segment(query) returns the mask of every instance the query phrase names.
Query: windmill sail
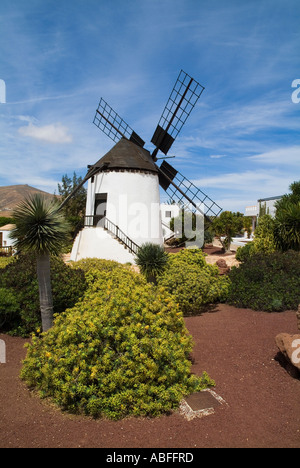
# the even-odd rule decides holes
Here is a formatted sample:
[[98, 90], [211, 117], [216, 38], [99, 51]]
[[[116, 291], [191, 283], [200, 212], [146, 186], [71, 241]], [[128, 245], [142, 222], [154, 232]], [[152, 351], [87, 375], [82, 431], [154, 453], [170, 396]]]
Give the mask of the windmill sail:
[[[146, 150], [141, 150], [146, 143], [101, 97], [93, 122], [98, 128], [116, 143], [123, 147], [122, 138], [130, 141], [136, 145], [135, 150], [139, 150], [143, 166], [147, 163], [147, 170], [158, 173], [159, 183], [173, 201], [181, 205], [184, 209], [194, 213], [198, 212], [208, 221], [219, 215], [222, 210], [216, 203], [171, 165], [164, 161], [160, 167], [156, 166], [157, 154], [160, 150], [166, 155], [200, 97], [205, 88], [187, 74], [181, 70], [152, 138], [151, 142], [156, 146], [152, 154]], [[99, 160], [94, 166], [88, 166], [89, 170], [83, 180], [61, 204], [59, 210], [63, 208], [65, 205], [88, 180], [96, 176], [98, 172], [106, 170], [112, 162]], [[124, 156], [128, 157], [125, 152], [114, 160], [119, 169], [124, 162]], [[134, 150], [129, 158], [129, 164], [134, 164]], [[149, 156], [145, 156], [141, 151], [146, 151]]]
[[101, 98], [94, 119], [93, 123], [101, 130], [110, 138], [117, 143], [122, 137], [126, 138], [141, 147], [143, 147], [145, 143], [139, 135], [114, 111], [107, 103], [103, 98]]
[[194, 213], [199, 212], [209, 221], [214, 217], [218, 216], [223, 209], [194, 184], [178, 171], [165, 161], [162, 164], [159, 168], [159, 181], [161, 186], [166, 192], [172, 201], [179, 204], [184, 207], [184, 209], [188, 210]]
[[[182, 128], [205, 88], [185, 72], [181, 70], [165, 107], [151, 141], [154, 145], [155, 149], [151, 155], [153, 164], [158, 170], [160, 186], [164, 189], [171, 199], [193, 213], [200, 212], [209, 221], [220, 214], [223, 209], [207, 195], [172, 166], [165, 161], [159, 167], [155, 164], [159, 150], [166, 155]], [[129, 140], [142, 149], [146, 142], [111, 108], [103, 98], [101, 98], [93, 123], [117, 144], [122, 138]]]
[[155, 157], [159, 149], [166, 155], [197, 102], [205, 88], [192, 78], [188, 74], [181, 70], [167, 103], [164, 109], [151, 141], [156, 147], [156, 149], [153, 154], [153, 157]]

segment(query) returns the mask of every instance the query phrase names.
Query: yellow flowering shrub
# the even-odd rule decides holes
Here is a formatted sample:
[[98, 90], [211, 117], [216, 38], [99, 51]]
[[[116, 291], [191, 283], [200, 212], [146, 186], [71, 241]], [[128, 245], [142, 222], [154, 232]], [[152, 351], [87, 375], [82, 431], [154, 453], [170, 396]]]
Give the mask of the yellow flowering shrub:
[[72, 268], [81, 270], [87, 273], [92, 269], [110, 271], [117, 269], [123, 268], [123, 266], [119, 263], [115, 261], [111, 260], [107, 260], [96, 258], [84, 258], [75, 262], [71, 262], [70, 265]]
[[226, 276], [220, 276], [218, 266], [207, 264], [205, 260], [205, 254], [199, 249], [186, 249], [174, 254], [170, 254], [167, 266], [162, 274], [158, 279], [158, 284], [166, 288], [168, 292], [172, 295], [175, 301], [179, 304], [180, 308], [185, 316], [197, 315], [202, 311], [204, 306], [208, 304], [225, 301], [228, 295], [230, 284], [230, 279]]
[[185, 326], [182, 314], [173, 299], [164, 289], [148, 284], [142, 276], [120, 266], [109, 270], [90, 269], [86, 274], [88, 285], [85, 295], [75, 307], [56, 317], [54, 327], [44, 334], [32, 338], [22, 370], [21, 376], [29, 386], [38, 389], [42, 397], [50, 397], [63, 409], [75, 413], [81, 413], [95, 417], [105, 417], [117, 419], [130, 415], [139, 416], [155, 416], [169, 411], [177, 407], [183, 396], [214, 384], [205, 372], [200, 378], [191, 374], [191, 364], [189, 357], [193, 345], [192, 340]]

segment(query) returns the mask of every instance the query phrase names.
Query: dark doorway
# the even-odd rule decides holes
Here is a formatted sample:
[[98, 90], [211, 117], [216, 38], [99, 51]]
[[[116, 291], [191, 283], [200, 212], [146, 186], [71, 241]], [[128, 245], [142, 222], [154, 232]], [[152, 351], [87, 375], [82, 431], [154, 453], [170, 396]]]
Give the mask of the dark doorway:
[[99, 194], [95, 194], [94, 218], [94, 224], [93, 222], [94, 227], [99, 226], [103, 227], [104, 225], [104, 220], [106, 215], [107, 203], [107, 193], [103, 193]]

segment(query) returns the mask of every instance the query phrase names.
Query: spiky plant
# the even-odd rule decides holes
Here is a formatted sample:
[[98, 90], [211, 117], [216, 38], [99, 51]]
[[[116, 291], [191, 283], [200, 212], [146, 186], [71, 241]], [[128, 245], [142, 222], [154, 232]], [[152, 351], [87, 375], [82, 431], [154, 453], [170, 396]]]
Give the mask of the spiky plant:
[[50, 264], [50, 255], [58, 253], [62, 244], [66, 239], [68, 235], [68, 226], [62, 214], [58, 209], [59, 206], [55, 200], [48, 200], [39, 194], [37, 194], [23, 201], [14, 211], [15, 227], [11, 232], [10, 237], [15, 240], [14, 244], [17, 249], [23, 252], [31, 252], [36, 255], [37, 263], [37, 272], [39, 287], [39, 293], [42, 324], [43, 331], [46, 331], [53, 326], [53, 305], [51, 285]]
[[160, 245], [151, 243], [144, 243], [139, 249], [135, 259], [136, 263], [140, 268], [140, 270], [145, 276], [148, 282], [156, 283], [158, 275], [162, 273], [168, 261], [168, 256], [164, 249], [164, 247]]
[[274, 226], [274, 235], [275, 243], [278, 248], [283, 251], [291, 250], [300, 251], [300, 201], [294, 203], [286, 198], [280, 205], [280, 209], [277, 209], [275, 221]]

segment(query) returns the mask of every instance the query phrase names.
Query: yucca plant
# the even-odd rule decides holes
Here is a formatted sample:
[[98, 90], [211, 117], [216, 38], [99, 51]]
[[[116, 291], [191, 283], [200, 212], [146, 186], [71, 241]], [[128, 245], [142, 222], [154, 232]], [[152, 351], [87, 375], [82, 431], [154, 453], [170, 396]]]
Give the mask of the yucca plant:
[[14, 213], [15, 223], [16, 227], [11, 232], [10, 237], [15, 240], [14, 246], [20, 251], [35, 253], [37, 261], [37, 272], [39, 287], [39, 292], [42, 326], [44, 332], [53, 326], [53, 305], [51, 285], [50, 264], [50, 255], [55, 255], [59, 253], [62, 243], [66, 240], [69, 231], [69, 227], [61, 212], [58, 210], [59, 206], [55, 200], [47, 199], [38, 194], [25, 199], [15, 210]]
[[280, 209], [277, 210], [274, 227], [274, 235], [275, 243], [278, 248], [283, 251], [291, 250], [300, 251], [300, 201], [294, 203], [289, 200], [285, 200], [280, 206]]
[[135, 259], [136, 264], [140, 267], [141, 274], [144, 274], [148, 282], [157, 283], [157, 276], [162, 273], [168, 261], [168, 255], [165, 251], [163, 246], [157, 244], [149, 243], [144, 243], [139, 249]]

